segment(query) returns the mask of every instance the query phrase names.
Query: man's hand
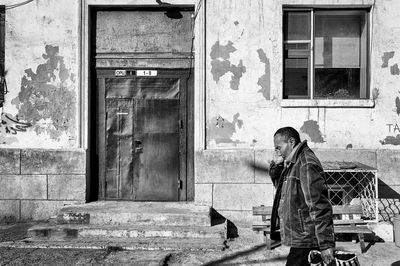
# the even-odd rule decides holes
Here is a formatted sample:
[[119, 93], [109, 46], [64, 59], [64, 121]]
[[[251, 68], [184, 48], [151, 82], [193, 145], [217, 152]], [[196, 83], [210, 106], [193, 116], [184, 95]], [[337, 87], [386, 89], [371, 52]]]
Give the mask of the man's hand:
[[283, 163], [284, 159], [282, 156], [277, 154], [277, 152], [274, 152], [273, 157], [273, 159], [269, 162], [271, 163], [278, 164]]
[[328, 248], [328, 249], [321, 251], [321, 256], [323, 261], [325, 265], [329, 265], [334, 261], [333, 250], [332, 248]]

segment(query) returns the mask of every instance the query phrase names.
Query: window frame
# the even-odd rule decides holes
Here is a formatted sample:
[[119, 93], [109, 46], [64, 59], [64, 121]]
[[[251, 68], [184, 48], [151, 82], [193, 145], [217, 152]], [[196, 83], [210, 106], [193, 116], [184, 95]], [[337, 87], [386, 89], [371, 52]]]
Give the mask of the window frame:
[[[374, 107], [375, 103], [371, 98], [370, 77], [371, 70], [370, 59], [370, 54], [371, 40], [370, 36], [371, 28], [371, 6], [283, 6], [282, 9], [282, 70], [282, 102], [281, 107], [337, 107]], [[315, 48], [314, 44], [315, 40], [315, 23], [314, 25], [316, 11], [326, 12], [327, 11], [335, 11], [342, 12], [359, 11], [365, 13], [365, 40], [363, 44], [365, 45], [365, 54], [361, 54], [365, 59], [365, 70], [363, 71], [365, 76], [364, 81], [360, 78], [360, 94], [359, 98], [351, 98], [347, 99], [341, 98], [315, 98], [315, 54]], [[295, 95], [285, 95], [285, 60], [289, 58], [286, 54], [286, 45], [292, 43], [309, 43], [310, 47], [310, 51], [308, 68], [308, 95], [299, 97]], [[286, 28], [285, 13], [290, 11], [298, 12], [305, 11], [310, 12], [310, 40], [285, 40]], [[361, 77], [362, 65], [360, 62], [360, 75]], [[363, 89], [365, 93], [365, 95], [362, 99]], [[365, 83], [364, 90], [361, 86]], [[361, 34], [359, 38], [363, 38]]]

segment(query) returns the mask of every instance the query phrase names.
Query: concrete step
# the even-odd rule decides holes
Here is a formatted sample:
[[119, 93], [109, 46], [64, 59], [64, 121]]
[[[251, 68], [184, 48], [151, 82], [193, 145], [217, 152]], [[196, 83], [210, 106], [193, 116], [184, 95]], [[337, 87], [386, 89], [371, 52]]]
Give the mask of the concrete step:
[[156, 250], [179, 251], [217, 251], [224, 250], [227, 248], [226, 241], [222, 239], [186, 238], [181, 238], [177, 239], [171, 238], [133, 238], [129, 239], [123, 238], [96, 238], [92, 237], [83, 239], [76, 238], [67, 240], [41, 240], [29, 238], [18, 241], [1, 242], [0, 247], [15, 248], [54, 248], [77, 249], [100, 249], [120, 251], [125, 250]]
[[147, 225], [139, 225], [135, 224], [129, 225], [87, 225], [65, 224], [58, 224], [54, 225], [48, 224], [42, 224], [36, 225], [28, 229], [28, 236], [34, 239], [41, 239], [62, 240], [74, 238], [102, 237], [106, 238], [110, 237], [117, 238], [158, 238], [162, 237], [179, 238], [185, 238], [226, 239], [227, 229], [225, 223], [211, 227], [212, 226], [171, 226], [165, 225], [161, 226]]
[[61, 209], [57, 218], [57, 223], [62, 224], [89, 224], [112, 225], [134, 224], [139, 225], [173, 225], [177, 226], [181, 225], [207, 226], [211, 226], [210, 208], [205, 206], [197, 206], [192, 203], [182, 202], [139, 202], [105, 201], [100, 201], [79, 205], [68, 206]]

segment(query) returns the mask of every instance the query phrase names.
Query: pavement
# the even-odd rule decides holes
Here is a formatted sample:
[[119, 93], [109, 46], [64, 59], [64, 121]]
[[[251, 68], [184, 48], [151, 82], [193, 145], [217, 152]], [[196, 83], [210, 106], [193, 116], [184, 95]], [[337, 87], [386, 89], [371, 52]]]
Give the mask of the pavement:
[[[97, 249], [77, 249], [55, 248], [29, 248], [22, 245], [18, 248], [8, 247], [3, 243], [23, 243], [23, 239], [27, 238], [27, 229], [36, 223], [16, 223], [18, 224], [0, 225], [0, 243], [4, 244], [0, 249], [0, 265], [257, 265], [285, 265], [286, 259], [289, 249], [290, 248], [282, 246], [272, 250], [267, 250], [264, 244], [254, 243], [251, 230], [243, 229], [239, 229], [239, 238], [233, 241], [228, 241], [228, 249], [217, 251], [190, 251], [185, 252], [179, 251], [165, 251], [161, 250], [145, 251], [141, 250], [135, 251], [128, 251], [113, 247]], [[369, 244], [365, 253], [361, 254], [359, 244], [352, 242], [337, 242], [337, 249], [353, 252], [357, 255], [361, 265], [366, 266], [370, 265], [383, 266], [389, 265], [393, 266], [400, 265], [400, 248], [392, 242]]]

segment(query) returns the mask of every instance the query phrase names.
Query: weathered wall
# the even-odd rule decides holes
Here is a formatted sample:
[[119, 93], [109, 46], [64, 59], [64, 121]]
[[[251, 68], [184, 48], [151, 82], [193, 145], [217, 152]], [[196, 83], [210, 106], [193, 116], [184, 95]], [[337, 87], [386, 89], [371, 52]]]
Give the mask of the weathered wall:
[[[290, 1], [236, 0], [208, 0], [205, 5], [207, 14], [206, 38], [206, 87], [204, 108], [206, 108], [206, 150], [198, 150], [195, 155], [196, 201], [201, 204], [209, 204], [227, 216], [243, 221], [251, 219], [251, 206], [261, 204], [272, 205], [273, 187], [264, 174], [255, 171], [246, 165], [246, 161], [268, 162], [272, 155], [272, 134], [281, 126], [290, 125], [298, 129], [323, 160], [356, 160], [378, 168], [381, 197], [399, 198], [400, 182], [398, 177], [400, 156], [399, 148], [400, 140], [400, 98], [399, 91], [400, 35], [399, 18], [400, 2], [379, 0], [294, 0]], [[66, 199], [68, 203], [84, 201], [83, 178], [86, 169], [74, 170], [74, 166], [64, 171], [65, 156], [71, 160], [78, 159], [85, 163], [84, 151], [79, 150], [79, 98], [81, 87], [79, 73], [79, 0], [37, 0], [23, 6], [6, 11], [6, 76], [9, 92], [6, 96], [0, 127], [0, 161], [5, 165], [0, 172], [0, 211], [14, 215], [14, 219], [36, 218], [43, 205], [61, 206]], [[282, 108], [282, 4], [374, 5], [371, 20], [371, 99], [375, 100], [374, 108], [303, 108]], [[28, 168], [24, 159], [26, 154], [31, 154], [30, 160], [35, 160], [32, 151], [38, 148], [49, 149], [41, 151], [48, 153], [63, 151], [67, 152], [53, 163], [40, 159], [34, 167]], [[0, 0], [0, 4], [15, 4], [12, 0]], [[28, 211], [37, 210], [36, 214]]]
[[[9, 92], [6, 96], [4, 106], [1, 114], [2, 122], [0, 126], [0, 147], [25, 147], [56, 148], [72, 148], [78, 146], [78, 134], [79, 56], [78, 52], [79, 44], [79, 1], [63, 0], [59, 1], [45, 0], [37, 0], [16, 8], [6, 10], [6, 22], [5, 61], [6, 79]], [[11, 5], [16, 1], [0, 1], [0, 4]]]
[[85, 162], [86, 154], [84, 150], [54, 150], [28, 149], [0, 149], [0, 222], [13, 222], [21, 220], [46, 220], [50, 217], [55, 215], [58, 209], [66, 205], [83, 203], [85, 200], [86, 175], [85, 177], [86, 167]]
[[[380, 181], [380, 197], [400, 198], [399, 160], [400, 156], [400, 105], [399, 94], [400, 76], [398, 64], [400, 63], [400, 29], [399, 24], [400, 2], [379, 0], [319, 0], [315, 1], [299, 0], [286, 1], [238, 0], [208, 0], [207, 4], [206, 89], [206, 144], [207, 150], [196, 154], [196, 200], [210, 203], [222, 212], [230, 212], [232, 218], [248, 220], [252, 204], [272, 205], [270, 194], [272, 187], [265, 176], [260, 177], [255, 173], [251, 173], [244, 163], [248, 159], [265, 162], [272, 157], [273, 142], [272, 137], [275, 131], [282, 126], [291, 126], [299, 130], [302, 139], [307, 139], [311, 147], [316, 149], [322, 160], [351, 160], [363, 162], [378, 169]], [[345, 102], [342, 107], [284, 107], [282, 97], [282, 5], [330, 5], [335, 6], [354, 5], [373, 6], [371, 13], [370, 97], [375, 103], [374, 107], [347, 107]], [[227, 202], [234, 196], [236, 204], [231, 207]], [[399, 208], [395, 207], [393, 212], [399, 212]], [[201, 188], [202, 195], [198, 195]]]
[[[388, 149], [400, 145], [400, 125], [399, 127], [400, 104], [398, 87], [400, 76], [398, 69], [400, 54], [398, 47], [400, 40], [400, 27], [397, 27], [400, 3], [392, 1], [371, 1], [352, 0], [332, 1], [328, 0], [310, 1], [279, 1], [267, 2], [259, 0], [248, 1], [233, 0], [229, 1], [207, 1], [207, 8], [207, 113], [207, 148], [236, 147], [272, 148], [271, 135], [281, 126], [290, 125], [300, 130], [302, 137], [309, 140], [312, 146], [322, 148]], [[376, 2], [371, 14], [372, 31], [371, 38], [371, 99], [375, 98], [375, 108], [345, 108], [348, 103], [343, 103], [344, 108], [282, 108], [282, 13], [282, 4], [307, 4], [311, 5], [326, 4], [341, 6], [348, 4], [363, 5], [371, 5]]]
[[34, 220], [44, 220], [55, 214], [57, 210], [64, 205], [84, 202], [86, 191], [86, 151], [79, 148], [79, 71], [79, 1], [63, 0], [38, 0], [10, 9], [6, 9], [16, 2], [2, 0], [0, 5], [6, 5], [5, 67], [8, 92], [5, 97], [4, 106], [1, 110], [0, 139], [0, 221]]

